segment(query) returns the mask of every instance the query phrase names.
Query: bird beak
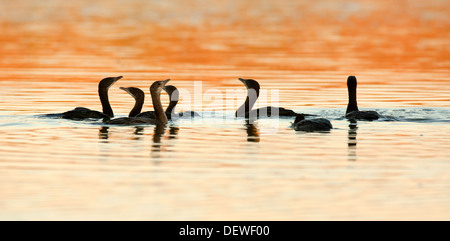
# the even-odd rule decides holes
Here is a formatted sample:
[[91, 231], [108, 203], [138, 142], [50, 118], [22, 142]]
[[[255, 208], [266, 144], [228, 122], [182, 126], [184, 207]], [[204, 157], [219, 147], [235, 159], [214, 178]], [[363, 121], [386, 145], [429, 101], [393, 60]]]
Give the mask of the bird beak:
[[171, 80], [169, 79], [167, 79], [161, 82], [163, 82], [163, 88], [164, 88], [166, 84]]
[[123, 87], [118, 88], [122, 90], [123, 90], [129, 94], [133, 96], [132, 93], [131, 93], [129, 88]]
[[239, 79], [247, 88], [247, 83], [246, 79], [240, 78]]
[[111, 86], [116, 82], [122, 78], [123, 78], [123, 76], [120, 76], [116, 77], [112, 77], [112, 81]]

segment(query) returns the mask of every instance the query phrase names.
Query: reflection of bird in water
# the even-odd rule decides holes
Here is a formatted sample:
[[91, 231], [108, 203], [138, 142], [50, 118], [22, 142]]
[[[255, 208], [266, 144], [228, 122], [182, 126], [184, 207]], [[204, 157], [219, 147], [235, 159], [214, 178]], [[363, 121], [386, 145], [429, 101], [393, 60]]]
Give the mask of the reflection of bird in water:
[[144, 128], [140, 126], [136, 126], [135, 129], [134, 134], [137, 135], [143, 135], [143, 132]]
[[[245, 79], [239, 78], [240, 81], [246, 86], [247, 90], [247, 97], [244, 103], [237, 110], [235, 114], [236, 117], [260, 117], [283, 116], [290, 116], [292, 117], [298, 115], [292, 110], [281, 107], [272, 107], [272, 106], [257, 108], [259, 109], [252, 110], [252, 108], [256, 102], [258, 97], [259, 97], [260, 87], [259, 83], [255, 80], [251, 79]], [[309, 114], [304, 114], [307, 115]]]
[[169, 139], [174, 139], [178, 138], [176, 136], [178, 135], [180, 128], [175, 126], [170, 126], [169, 129]]
[[134, 133], [135, 137], [132, 139], [136, 140], [140, 140], [142, 135], [143, 135], [144, 128], [141, 126], [136, 126], [135, 129]]
[[357, 80], [355, 76], [349, 76], [347, 80], [347, 84], [348, 90], [349, 101], [346, 112], [346, 116], [344, 116], [348, 119], [359, 120], [376, 120], [380, 118], [380, 115], [375, 111], [359, 111], [357, 104]]
[[108, 91], [111, 86], [120, 79], [123, 77], [121, 75], [117, 77], [110, 77], [102, 79], [99, 83], [98, 88], [98, 92], [99, 96], [102, 106], [103, 112], [93, 110], [83, 107], [78, 107], [72, 110], [63, 113], [53, 114], [48, 114], [43, 116], [47, 117], [60, 118], [76, 120], [93, 119], [108, 119], [114, 117], [113, 111], [109, 102]]
[[296, 131], [314, 132], [315, 131], [328, 131], [333, 128], [331, 123], [329, 120], [322, 118], [309, 119], [305, 119], [305, 116], [302, 114], [298, 114], [292, 126]]
[[[105, 139], [103, 140], [109, 139], [109, 128], [111, 127], [106, 126], [102, 126], [99, 130], [99, 139]], [[140, 126], [136, 126], [135, 129], [134, 134], [137, 136], [142, 136], [144, 128]], [[133, 139], [135, 140], [139, 140], [141, 138], [137, 137]]]
[[350, 120], [351, 123], [349, 124], [348, 139], [348, 145], [351, 146], [356, 146], [357, 143], [356, 138], [358, 126], [357, 128], [357, 122], [354, 120]]
[[99, 139], [103, 139], [105, 140], [109, 138], [109, 127], [105, 126], [102, 126], [99, 130]]
[[260, 142], [260, 134], [258, 129], [256, 125], [251, 122], [247, 120], [245, 125], [247, 133], [247, 141], [250, 142]]
[[165, 132], [166, 126], [164, 125], [156, 125], [154, 129], [153, 142], [154, 143], [161, 143], [162, 136], [166, 133]]
[[166, 124], [168, 121], [167, 117], [162, 107], [160, 97], [161, 91], [164, 87], [166, 83], [170, 81], [169, 79], [162, 81], [156, 81], [151, 85], [150, 89], [155, 115], [155, 119], [140, 117], [134, 117], [132, 116], [141, 111], [142, 105], [144, 101], [144, 96], [142, 90], [133, 87], [129, 88], [122, 88], [135, 98], [136, 102], [134, 107], [128, 116], [132, 117], [125, 117], [113, 119], [105, 123], [108, 124], [117, 124], [121, 125], [140, 124]]
[[161, 124], [157, 124], [154, 129], [153, 142], [151, 151], [152, 153], [152, 157], [157, 158], [161, 157], [159, 153], [161, 152], [161, 141], [163, 136], [164, 136], [166, 128], [166, 125]]
[[358, 129], [356, 120], [350, 120], [348, 135], [348, 160], [351, 161], [356, 161], [356, 157], [357, 133], [357, 129]]

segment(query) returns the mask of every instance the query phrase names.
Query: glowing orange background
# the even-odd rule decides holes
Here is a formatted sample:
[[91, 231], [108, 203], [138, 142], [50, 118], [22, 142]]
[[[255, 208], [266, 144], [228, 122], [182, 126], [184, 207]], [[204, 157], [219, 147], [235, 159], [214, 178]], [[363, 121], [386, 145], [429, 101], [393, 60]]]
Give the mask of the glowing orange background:
[[395, 103], [402, 106], [449, 106], [450, 87], [450, 22], [449, 18], [450, 6], [449, 1], [334, 1], [290, 1], [286, 0], [270, 1], [169, 1], [111, 0], [95, 3], [85, 0], [73, 2], [52, 0], [44, 3], [29, 0], [20, 2], [6, 1], [0, 5], [0, 81], [14, 81], [1, 83], [11, 89], [5, 95], [21, 95], [17, 90], [17, 81], [38, 82], [93, 82], [89, 89], [95, 89], [95, 83], [105, 76], [125, 75], [121, 85], [135, 84], [147, 89], [151, 80], [173, 78], [172, 84], [183, 87], [191, 87], [194, 80], [206, 81], [205, 87], [243, 87], [237, 78], [246, 77], [258, 79], [264, 88], [281, 90], [281, 100], [288, 107], [305, 106], [340, 107], [346, 104], [345, 78], [349, 75], [357, 75], [362, 84], [360, 99], [371, 107], [380, 107]]

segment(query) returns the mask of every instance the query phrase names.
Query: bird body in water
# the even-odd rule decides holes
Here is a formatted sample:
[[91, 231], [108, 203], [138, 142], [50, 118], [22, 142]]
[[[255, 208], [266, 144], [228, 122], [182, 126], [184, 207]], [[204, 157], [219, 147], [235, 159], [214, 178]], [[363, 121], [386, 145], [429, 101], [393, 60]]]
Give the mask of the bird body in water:
[[326, 119], [323, 118], [305, 119], [305, 115], [301, 114], [298, 114], [292, 126], [296, 131], [314, 132], [317, 131], [328, 131], [332, 129], [333, 127], [330, 121]]
[[[168, 119], [170, 120], [174, 119], [171, 117], [182, 118], [190, 118], [197, 117], [201, 116], [196, 112], [192, 111], [187, 111], [176, 113], [174, 112], [177, 104], [179, 100], [179, 92], [177, 88], [175, 86], [171, 85], [167, 85], [163, 88], [169, 96], [170, 101], [169, 105], [166, 109], [165, 112]], [[154, 118], [154, 111], [147, 111], [136, 115], [137, 117]]]
[[119, 76], [117, 77], [110, 77], [102, 79], [99, 83], [98, 88], [98, 92], [102, 107], [103, 112], [93, 110], [83, 107], [78, 107], [72, 110], [62, 113], [52, 114], [48, 114], [44, 117], [49, 117], [69, 119], [75, 120], [94, 119], [109, 119], [115, 116], [109, 102], [108, 91], [111, 86], [120, 79], [123, 77]]
[[[235, 113], [235, 117], [247, 117], [245, 118], [254, 117], [268, 117], [279, 116], [292, 117], [298, 115], [292, 110], [281, 107], [274, 107], [270, 106], [266, 107], [263, 107], [253, 110], [252, 109], [259, 96], [260, 87], [259, 83], [255, 80], [251, 79], [245, 79], [239, 78], [240, 81], [246, 86], [247, 90], [247, 97], [244, 103], [239, 107]], [[308, 116], [310, 114], [304, 114]]]
[[347, 112], [346, 117], [347, 119], [360, 120], [366, 120], [370, 121], [379, 119], [380, 117], [380, 115], [375, 111], [353, 111], [348, 113]]
[[127, 92], [134, 97], [136, 102], [135, 105], [129, 114], [129, 117], [125, 117], [113, 119], [104, 123], [109, 124], [121, 125], [140, 124], [166, 124], [168, 121], [167, 117], [162, 107], [160, 97], [161, 91], [164, 87], [166, 83], [170, 81], [169, 79], [162, 81], [156, 81], [151, 85], [150, 90], [151, 95], [155, 114], [155, 118], [149, 118], [136, 116], [140, 113], [145, 97], [144, 91], [134, 87], [124, 88], [122, 87], [121, 89]]
[[355, 76], [349, 76], [347, 80], [347, 84], [348, 90], [349, 100], [347, 108], [345, 117], [348, 119], [357, 120], [368, 120], [370, 121], [379, 119], [382, 116], [375, 111], [359, 111], [357, 103], [357, 96], [356, 92], [357, 88], [357, 80]]

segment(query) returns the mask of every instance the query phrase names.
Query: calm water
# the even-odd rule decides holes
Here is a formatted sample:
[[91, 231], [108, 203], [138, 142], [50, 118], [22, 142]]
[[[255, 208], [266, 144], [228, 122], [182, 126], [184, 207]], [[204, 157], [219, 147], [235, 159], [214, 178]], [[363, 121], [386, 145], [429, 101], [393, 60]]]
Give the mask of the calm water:
[[[84, 1], [73, 3], [53, 0], [43, 5], [38, 1], [1, 1], [0, 40], [0, 220], [324, 220], [450, 220], [450, 60], [449, 1], [412, 1], [392, 3], [388, 1], [324, 1], [318, 4], [307, 1], [215, 1], [207, 6], [200, 1], [105, 1], [101, 4]], [[124, 75], [110, 90], [110, 100], [116, 116], [126, 116], [134, 103], [132, 98], [118, 87], [135, 86], [147, 91], [152, 81], [169, 78], [172, 84], [191, 93], [191, 98], [184, 97], [180, 104], [189, 105], [201, 100], [204, 108], [198, 109], [206, 118], [172, 121], [163, 129], [151, 125], [131, 126], [108, 126], [98, 122], [40, 118], [40, 114], [63, 112], [78, 106], [101, 110], [97, 94], [97, 82], [104, 77]], [[246, 96], [226, 97], [227, 91], [242, 91], [245, 87], [238, 81], [239, 77], [257, 79], [265, 91], [277, 90], [279, 105], [301, 112], [316, 114], [330, 119], [335, 129], [325, 133], [297, 133], [289, 127], [293, 119], [261, 119], [253, 123], [231, 117], [235, 108]], [[347, 102], [346, 78], [349, 74], [358, 76], [358, 102], [361, 109], [377, 110], [384, 117], [377, 121], [351, 123], [343, 118]], [[144, 110], [150, 110], [152, 106], [148, 95]], [[162, 94], [163, 105], [168, 105], [168, 97]], [[193, 95], [199, 86], [201, 95]]]

